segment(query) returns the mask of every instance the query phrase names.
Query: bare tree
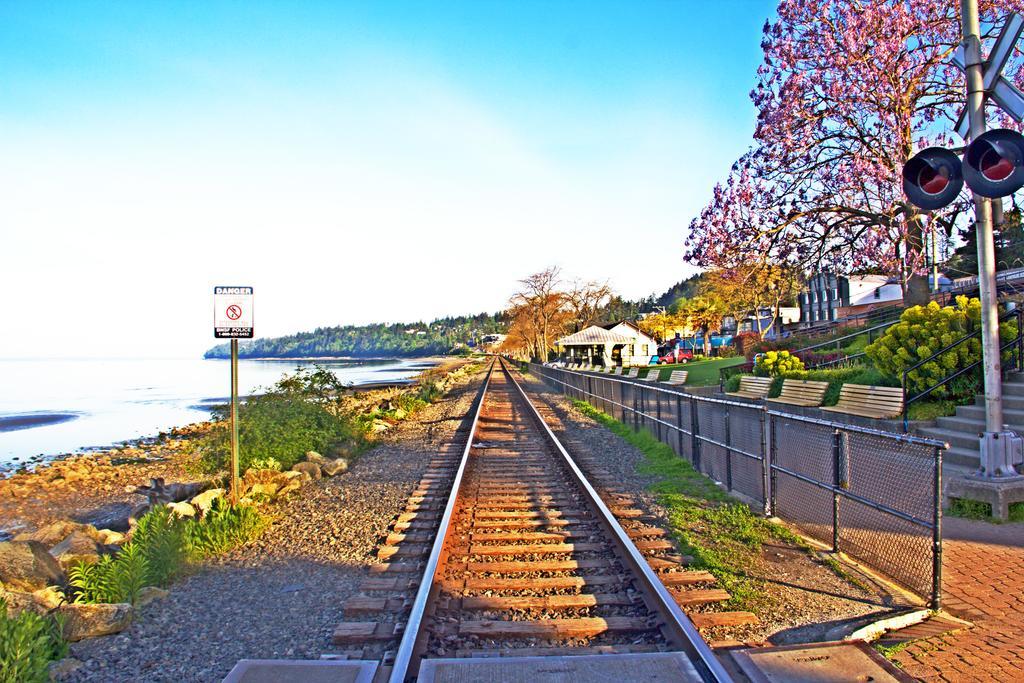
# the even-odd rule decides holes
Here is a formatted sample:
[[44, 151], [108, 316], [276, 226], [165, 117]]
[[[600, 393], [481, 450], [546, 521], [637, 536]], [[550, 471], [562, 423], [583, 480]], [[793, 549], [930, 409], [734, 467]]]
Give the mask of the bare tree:
[[593, 281], [583, 283], [576, 279], [569, 291], [565, 294], [566, 303], [571, 312], [574, 331], [578, 331], [584, 327], [593, 323], [599, 313], [609, 302], [613, 294], [611, 288], [607, 282], [601, 283]]
[[551, 346], [549, 342], [553, 330], [564, 316], [565, 294], [558, 289], [560, 283], [560, 268], [553, 266], [519, 281], [520, 289], [511, 299], [513, 307], [523, 306], [529, 310], [534, 328], [539, 338], [536, 345], [541, 352], [538, 356], [542, 360], [547, 361], [547, 353]]

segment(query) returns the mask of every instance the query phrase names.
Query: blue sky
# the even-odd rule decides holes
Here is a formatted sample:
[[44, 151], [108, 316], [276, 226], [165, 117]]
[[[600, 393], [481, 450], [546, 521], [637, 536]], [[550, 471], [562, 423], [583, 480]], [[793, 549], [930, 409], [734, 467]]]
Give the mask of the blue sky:
[[[210, 288], [217, 283], [255, 286], [257, 334], [274, 335], [331, 324], [413, 319], [502, 308], [518, 278], [555, 263], [570, 277], [605, 279], [628, 298], [661, 290], [692, 272], [679, 257], [686, 226], [751, 138], [754, 111], [747, 97], [760, 56], [760, 28], [773, 9], [771, 2], [621, 2], [49, 3], [8, 1], [0, 4], [0, 179], [7, 195], [0, 205], [0, 287], [25, 296], [3, 298], [0, 356], [79, 355], [190, 356], [210, 346]], [[77, 348], [48, 330], [56, 301]]]

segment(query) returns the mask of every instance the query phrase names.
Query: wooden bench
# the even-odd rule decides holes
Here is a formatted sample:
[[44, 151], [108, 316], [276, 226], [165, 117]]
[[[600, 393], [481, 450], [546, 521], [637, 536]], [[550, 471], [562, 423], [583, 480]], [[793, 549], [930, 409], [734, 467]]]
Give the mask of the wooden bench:
[[758, 377], [750, 375], [743, 375], [740, 379], [739, 391], [733, 392], [726, 392], [726, 396], [736, 396], [751, 399], [758, 400], [766, 398], [772, 381], [771, 377]]
[[891, 418], [901, 414], [903, 407], [903, 393], [901, 388], [897, 387], [874, 386], [851, 384], [842, 384], [839, 400], [835, 406], [821, 407], [822, 411], [836, 412], [877, 419]]
[[685, 384], [688, 373], [686, 370], [672, 370], [669, 377], [664, 383], [676, 386], [680, 386]]
[[658, 382], [661, 371], [657, 366], [652, 366], [648, 371], [647, 375], [643, 378], [639, 378], [643, 381], [652, 382]]
[[623, 372], [623, 376], [630, 378], [638, 378], [639, 368], [637, 367], [632, 367], [627, 371]]
[[817, 407], [821, 405], [829, 383], [825, 381], [819, 381], [788, 379], [784, 379], [781, 392], [778, 397], [769, 399], [769, 401], [806, 407]]

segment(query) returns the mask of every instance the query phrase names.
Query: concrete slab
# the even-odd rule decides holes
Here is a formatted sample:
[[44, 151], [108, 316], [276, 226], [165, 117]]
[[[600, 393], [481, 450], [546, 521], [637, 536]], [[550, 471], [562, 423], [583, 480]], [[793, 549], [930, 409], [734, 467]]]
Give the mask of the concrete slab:
[[222, 683], [372, 683], [379, 662], [373, 661], [290, 660], [256, 660], [244, 659], [239, 661], [224, 679]]
[[633, 683], [696, 683], [702, 680], [686, 654], [680, 652], [566, 656], [562, 657], [511, 657], [471, 659], [428, 659], [421, 662], [418, 683], [551, 683], [575, 683], [581, 681], [592, 683], [622, 683], [627, 680]]
[[754, 683], [848, 683], [852, 681], [870, 681], [874, 683], [911, 683], [917, 679], [908, 676], [886, 660], [863, 641], [853, 642], [836, 642], [748, 649], [731, 652], [733, 657], [747, 677]]

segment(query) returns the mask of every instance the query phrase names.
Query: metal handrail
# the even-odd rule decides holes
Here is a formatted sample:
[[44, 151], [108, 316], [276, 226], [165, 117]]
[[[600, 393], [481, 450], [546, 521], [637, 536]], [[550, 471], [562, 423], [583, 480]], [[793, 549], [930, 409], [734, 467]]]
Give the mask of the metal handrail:
[[860, 352], [855, 354], [846, 355], [842, 357], [807, 366], [807, 370], [826, 368], [847, 363], [867, 356], [865, 352]]
[[[909, 420], [908, 416], [910, 404], [928, 395], [953, 380], [977, 368], [983, 362], [983, 358], [947, 376], [932, 386], [909, 398], [907, 389], [909, 373], [942, 355], [949, 352], [969, 340], [980, 336], [983, 330], [979, 329], [966, 335], [935, 352], [928, 357], [903, 370], [902, 377], [903, 405], [902, 417], [903, 429], [905, 433], [909, 431]], [[1017, 346], [1016, 363], [1016, 370], [1024, 370], [1024, 309], [1015, 309], [1000, 315], [997, 322], [1001, 323], [1015, 317], [1017, 324], [1017, 336], [999, 346], [1000, 354], [1013, 346]]]
[[886, 329], [899, 322], [899, 317], [895, 320], [876, 325], [866, 329], [813, 345], [795, 350], [791, 352], [795, 355], [800, 353], [809, 351], [839, 343], [845, 340], [854, 338], [864, 334], [869, 334], [869, 341], [871, 332], [882, 329]]

